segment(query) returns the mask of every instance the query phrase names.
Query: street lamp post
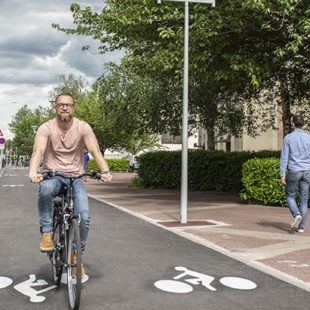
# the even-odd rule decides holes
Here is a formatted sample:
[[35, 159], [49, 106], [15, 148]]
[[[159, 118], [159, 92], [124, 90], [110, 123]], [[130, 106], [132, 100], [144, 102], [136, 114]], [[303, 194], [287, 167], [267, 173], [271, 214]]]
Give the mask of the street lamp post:
[[[188, 196], [188, 80], [189, 46], [189, 2], [198, 3], [203, 3], [212, 4], [213, 8], [215, 5], [215, 0], [165, 0], [163, 1], [184, 2], [185, 7], [184, 24], [184, 62], [183, 83], [184, 81], [183, 90], [183, 102], [182, 125], [182, 155], [181, 188], [181, 200], [180, 221], [183, 225], [187, 223]], [[160, 4], [162, 0], [156, 0]]]

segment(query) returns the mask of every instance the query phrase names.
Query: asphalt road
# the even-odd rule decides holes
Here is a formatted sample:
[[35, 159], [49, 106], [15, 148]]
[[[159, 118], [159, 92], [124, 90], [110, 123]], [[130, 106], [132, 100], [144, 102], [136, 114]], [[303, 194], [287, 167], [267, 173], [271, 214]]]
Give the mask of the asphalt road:
[[[82, 297], [80, 309], [91, 310], [189, 310], [208, 309], [212, 310], [269, 309], [309, 309], [310, 301], [310, 293], [290, 285], [198, 244], [192, 242], [105, 204], [90, 199], [91, 217], [91, 228], [87, 250], [84, 256], [84, 262], [89, 280], [83, 284]], [[40, 253], [38, 246], [39, 242], [38, 219], [36, 203], [37, 199], [37, 185], [30, 184], [27, 179], [27, 169], [6, 169], [0, 179], [0, 216], [1, 220], [0, 231], [0, 309], [10, 310], [45, 309], [67, 309], [66, 285], [61, 285], [58, 289], [53, 288], [51, 267], [46, 255]]]

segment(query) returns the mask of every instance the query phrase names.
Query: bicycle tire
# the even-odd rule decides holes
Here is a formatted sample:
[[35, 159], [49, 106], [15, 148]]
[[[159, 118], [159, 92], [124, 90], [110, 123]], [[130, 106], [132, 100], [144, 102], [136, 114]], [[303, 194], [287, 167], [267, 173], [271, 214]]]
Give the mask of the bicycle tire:
[[[79, 309], [79, 306], [81, 294], [81, 251], [80, 234], [80, 230], [77, 218], [73, 218], [70, 223], [69, 231], [68, 229], [67, 234], [67, 243], [66, 241], [67, 249], [66, 253], [67, 263], [67, 276], [68, 294], [68, 298], [70, 309], [76, 310]], [[76, 264], [73, 265], [71, 259], [71, 254], [74, 250], [76, 253]], [[76, 267], [76, 276], [73, 276], [72, 269]]]
[[55, 285], [59, 286], [61, 281], [63, 268], [63, 264], [62, 257], [63, 253], [62, 250], [63, 246], [63, 242], [62, 238], [63, 228], [61, 223], [54, 223], [53, 235], [53, 239], [55, 247], [55, 248], [51, 254], [51, 258], [53, 274], [54, 281]]

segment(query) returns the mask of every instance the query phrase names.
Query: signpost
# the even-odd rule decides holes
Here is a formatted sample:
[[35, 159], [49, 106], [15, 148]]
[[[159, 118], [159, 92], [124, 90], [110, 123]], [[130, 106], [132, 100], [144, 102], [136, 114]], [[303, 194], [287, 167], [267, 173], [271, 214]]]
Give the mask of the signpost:
[[[189, 45], [189, 2], [211, 4], [214, 8], [215, 4], [215, 0], [164, 0], [167, 1], [180, 2], [184, 2], [185, 7], [184, 20], [184, 69], [183, 78], [184, 82], [183, 89], [183, 98], [182, 133], [182, 151], [181, 186], [181, 202], [180, 221], [183, 225], [187, 223], [188, 192], [188, 79]], [[156, 0], [160, 4], [163, 0]]]

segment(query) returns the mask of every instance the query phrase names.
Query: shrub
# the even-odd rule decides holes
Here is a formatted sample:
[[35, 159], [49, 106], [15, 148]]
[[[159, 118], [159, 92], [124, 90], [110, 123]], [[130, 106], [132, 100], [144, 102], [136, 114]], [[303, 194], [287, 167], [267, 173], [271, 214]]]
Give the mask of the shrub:
[[252, 159], [247, 161], [243, 166], [242, 175], [243, 175], [242, 179], [244, 187], [240, 194], [241, 200], [250, 200], [252, 199], [263, 202], [265, 204], [278, 205], [282, 206], [286, 205], [286, 202], [284, 188], [280, 183], [279, 179], [280, 173], [280, 160], [276, 158], [266, 158], [262, 159]]
[[[227, 153], [223, 151], [215, 151], [195, 150], [189, 152], [188, 163], [188, 185], [190, 190], [235, 191], [239, 192], [242, 187], [242, 166], [247, 160], [256, 157], [263, 157], [280, 156], [279, 152], [272, 151], [252, 152], [235, 152]], [[181, 178], [181, 152], [160, 151], [143, 154], [139, 158], [139, 176], [144, 187], [148, 187], [174, 189], [180, 188]]]
[[[106, 159], [107, 162], [110, 170], [113, 171], [128, 171], [129, 165], [129, 160], [125, 159]], [[89, 162], [88, 169], [89, 171], [94, 170], [100, 171], [99, 170], [99, 168], [95, 160], [93, 159], [92, 158]]]
[[138, 177], [140, 176], [136, 176], [132, 178], [128, 185], [129, 188], [142, 188], [143, 186], [140, 178]]

